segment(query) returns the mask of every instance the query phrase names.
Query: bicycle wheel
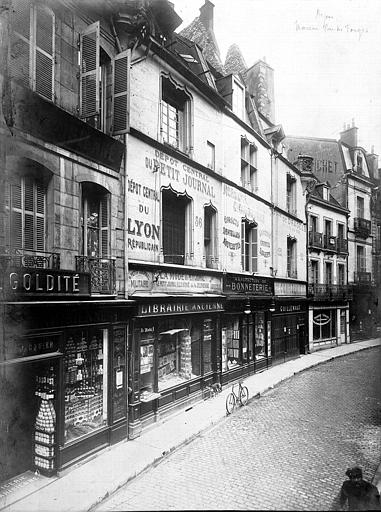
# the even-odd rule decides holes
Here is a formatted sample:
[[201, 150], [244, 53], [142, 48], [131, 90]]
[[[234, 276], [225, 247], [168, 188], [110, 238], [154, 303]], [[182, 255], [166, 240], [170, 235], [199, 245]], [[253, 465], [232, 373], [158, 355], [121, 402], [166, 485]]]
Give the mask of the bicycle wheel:
[[242, 406], [246, 405], [248, 401], [249, 396], [249, 392], [247, 387], [246, 386], [242, 386], [240, 392], [240, 402]]
[[235, 407], [236, 403], [236, 399], [235, 395], [231, 392], [232, 393], [229, 393], [226, 399], [226, 406], [227, 414], [231, 414], [233, 411]]

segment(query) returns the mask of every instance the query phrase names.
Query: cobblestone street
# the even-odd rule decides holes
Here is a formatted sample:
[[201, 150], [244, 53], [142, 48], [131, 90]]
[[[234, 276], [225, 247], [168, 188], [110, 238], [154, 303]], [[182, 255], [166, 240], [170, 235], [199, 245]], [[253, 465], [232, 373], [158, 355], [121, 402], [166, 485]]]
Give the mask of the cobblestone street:
[[257, 399], [252, 399], [247, 407], [239, 409], [220, 423], [131, 482], [98, 507], [96, 511], [125, 510], [233, 509], [276, 510], [337, 510], [336, 498], [348, 466], [358, 464], [364, 469], [364, 478], [371, 479], [380, 463], [381, 441], [381, 383], [380, 374], [381, 350], [377, 348], [342, 357], [295, 376]]

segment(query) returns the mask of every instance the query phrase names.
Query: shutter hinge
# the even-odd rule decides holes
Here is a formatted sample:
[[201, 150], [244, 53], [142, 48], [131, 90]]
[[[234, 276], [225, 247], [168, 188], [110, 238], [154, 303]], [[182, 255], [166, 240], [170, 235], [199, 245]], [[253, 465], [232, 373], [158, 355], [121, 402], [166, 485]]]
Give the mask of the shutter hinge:
[[80, 43], [81, 37], [79, 34], [77, 41], [77, 46], [79, 50], [80, 48]]

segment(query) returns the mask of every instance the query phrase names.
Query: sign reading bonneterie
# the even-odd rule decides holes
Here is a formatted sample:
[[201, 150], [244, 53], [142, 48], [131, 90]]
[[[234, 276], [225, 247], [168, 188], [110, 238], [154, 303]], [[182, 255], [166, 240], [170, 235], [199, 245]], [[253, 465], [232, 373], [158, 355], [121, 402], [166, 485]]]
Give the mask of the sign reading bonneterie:
[[35, 268], [18, 267], [8, 271], [5, 289], [6, 293], [21, 295], [43, 295], [66, 296], [90, 296], [90, 274], [84, 273], [79, 273], [67, 270], [58, 270]]
[[223, 285], [223, 291], [228, 293], [237, 294], [246, 294], [250, 296], [273, 296], [273, 282], [271, 279], [264, 277], [249, 276], [236, 274], [228, 274], [224, 276]]

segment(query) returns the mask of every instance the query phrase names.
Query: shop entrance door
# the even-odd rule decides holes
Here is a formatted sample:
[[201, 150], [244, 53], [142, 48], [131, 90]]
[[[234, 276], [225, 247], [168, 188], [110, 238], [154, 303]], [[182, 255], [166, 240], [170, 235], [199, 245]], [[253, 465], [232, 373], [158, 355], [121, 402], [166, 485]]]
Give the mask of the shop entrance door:
[[35, 392], [35, 384], [36, 376], [33, 364], [13, 364], [0, 369], [0, 393], [1, 397], [0, 406], [0, 481], [4, 481], [33, 468], [34, 460], [34, 426], [37, 413], [38, 401]]

